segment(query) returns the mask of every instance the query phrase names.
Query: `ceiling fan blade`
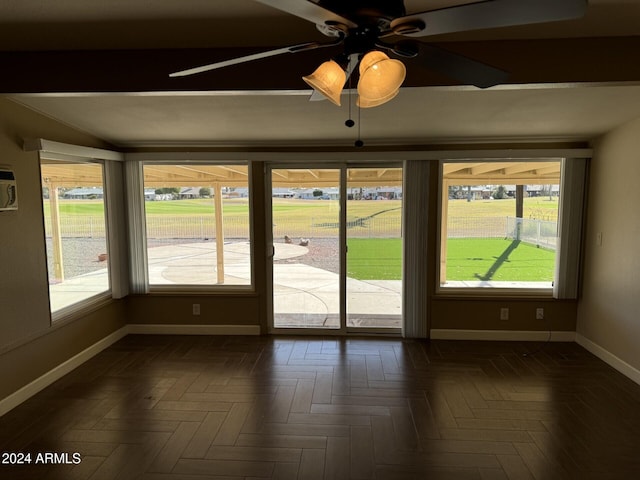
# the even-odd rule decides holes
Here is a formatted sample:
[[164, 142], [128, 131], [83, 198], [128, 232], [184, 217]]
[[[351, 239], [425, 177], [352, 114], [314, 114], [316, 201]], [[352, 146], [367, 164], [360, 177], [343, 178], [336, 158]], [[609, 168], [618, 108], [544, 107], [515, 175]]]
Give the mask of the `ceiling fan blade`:
[[178, 77], [191, 75], [201, 73], [208, 71], [238, 64], [266, 58], [287, 53], [296, 53], [311, 50], [339, 45], [344, 40], [344, 35], [335, 41], [325, 43], [311, 42], [285, 47], [231, 59], [206, 65], [180, 71], [169, 74], [170, 77]]
[[258, 2], [286, 12], [311, 22], [317, 25], [343, 25], [349, 28], [356, 28], [358, 25], [350, 20], [345, 18], [310, 1], [302, 0], [254, 0]]
[[[345, 86], [349, 85], [349, 80], [359, 61], [359, 53], [349, 55], [347, 66], [345, 70], [345, 75], [346, 79]], [[313, 90], [313, 91], [308, 101], [322, 101], [327, 99], [324, 95], [317, 90]]]
[[476, 86], [480, 88], [486, 88], [503, 83], [509, 78], [509, 73], [488, 65], [451, 52], [432, 45], [420, 44], [420, 60], [425, 67], [459, 81], [464, 84]]
[[587, 0], [490, 0], [476, 3], [424, 12], [395, 19], [391, 24], [391, 28], [398, 34], [416, 37], [420, 37], [473, 30], [550, 22], [578, 18], [584, 15], [587, 5]]

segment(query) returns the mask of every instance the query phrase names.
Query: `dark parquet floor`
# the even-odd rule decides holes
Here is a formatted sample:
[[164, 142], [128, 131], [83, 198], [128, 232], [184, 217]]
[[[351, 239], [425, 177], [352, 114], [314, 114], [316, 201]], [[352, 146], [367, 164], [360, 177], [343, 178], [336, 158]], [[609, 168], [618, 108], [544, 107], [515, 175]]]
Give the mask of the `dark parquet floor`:
[[[522, 356], [541, 344], [488, 342], [419, 341], [395, 339], [165, 336], [129, 335], [0, 419], [0, 452], [31, 452], [32, 464], [19, 466], [0, 465], [1, 479], [181, 480], [248, 479], [429, 479], [473, 480], [640, 479], [640, 387], [573, 343], [550, 343], [532, 355]], [[35, 464], [37, 453], [68, 453], [70, 465]], [[79, 453], [81, 461], [73, 465], [73, 453]]]

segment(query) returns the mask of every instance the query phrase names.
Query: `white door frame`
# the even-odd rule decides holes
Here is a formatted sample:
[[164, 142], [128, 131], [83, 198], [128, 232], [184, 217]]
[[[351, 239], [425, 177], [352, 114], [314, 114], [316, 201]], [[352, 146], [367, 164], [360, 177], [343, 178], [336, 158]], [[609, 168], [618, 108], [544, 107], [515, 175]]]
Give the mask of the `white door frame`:
[[[283, 162], [279, 163], [266, 163], [265, 188], [266, 222], [267, 298], [267, 316], [268, 334], [336, 335], [356, 334], [361, 335], [401, 335], [401, 328], [375, 328], [347, 327], [347, 277], [346, 273], [347, 255], [346, 243], [347, 239], [346, 223], [347, 219], [347, 169], [352, 168], [367, 168], [383, 166], [393, 168], [402, 168], [402, 163], [398, 162], [370, 163], [359, 163], [341, 162], [305, 164]], [[292, 169], [332, 169], [339, 170], [340, 207], [339, 220], [339, 308], [340, 328], [319, 328], [311, 327], [289, 328], [274, 328], [274, 292], [273, 259], [274, 255], [273, 228], [272, 171], [285, 168]]]

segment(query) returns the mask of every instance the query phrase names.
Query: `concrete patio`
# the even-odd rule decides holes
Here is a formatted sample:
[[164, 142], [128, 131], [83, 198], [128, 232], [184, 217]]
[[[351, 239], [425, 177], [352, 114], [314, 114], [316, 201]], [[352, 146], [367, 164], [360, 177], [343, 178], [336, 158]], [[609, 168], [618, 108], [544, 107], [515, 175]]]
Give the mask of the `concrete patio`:
[[[300, 263], [279, 264], [278, 260], [298, 258], [308, 254], [308, 248], [298, 245], [277, 243], [274, 259], [274, 301], [275, 321], [276, 327], [306, 327], [339, 328], [339, 274]], [[149, 282], [152, 286], [187, 285], [217, 285], [217, 259], [215, 242], [200, 242], [155, 247], [148, 250]], [[347, 288], [348, 322], [350, 326], [371, 327], [401, 327], [401, 296], [402, 282], [398, 280], [371, 280], [365, 281], [347, 278]], [[52, 310], [56, 311], [109, 289], [106, 268], [94, 272], [69, 279], [57, 284], [50, 285]], [[226, 243], [224, 249], [225, 269], [224, 273], [225, 285], [246, 286], [251, 285], [250, 270], [250, 247], [248, 242]]]

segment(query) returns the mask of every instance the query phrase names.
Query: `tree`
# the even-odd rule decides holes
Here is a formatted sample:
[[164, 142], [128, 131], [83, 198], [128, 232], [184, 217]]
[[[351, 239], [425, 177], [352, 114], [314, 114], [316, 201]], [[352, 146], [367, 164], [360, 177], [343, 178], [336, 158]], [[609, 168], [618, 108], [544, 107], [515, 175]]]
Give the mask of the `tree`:
[[503, 199], [507, 197], [506, 189], [503, 185], [499, 185], [495, 191], [494, 190], [493, 197], [495, 199]]
[[201, 187], [199, 191], [199, 196], [207, 198], [211, 196], [211, 189], [207, 187]]
[[312, 194], [313, 194], [314, 197], [321, 197], [323, 195], [323, 191], [318, 189], [315, 189]]
[[466, 186], [460, 185], [450, 185], [449, 188], [449, 198], [456, 199], [461, 199], [465, 197], [465, 190]]
[[180, 191], [180, 188], [176, 187], [163, 187], [161, 188], [157, 188], [155, 191], [156, 194], [170, 194], [179, 195]]

